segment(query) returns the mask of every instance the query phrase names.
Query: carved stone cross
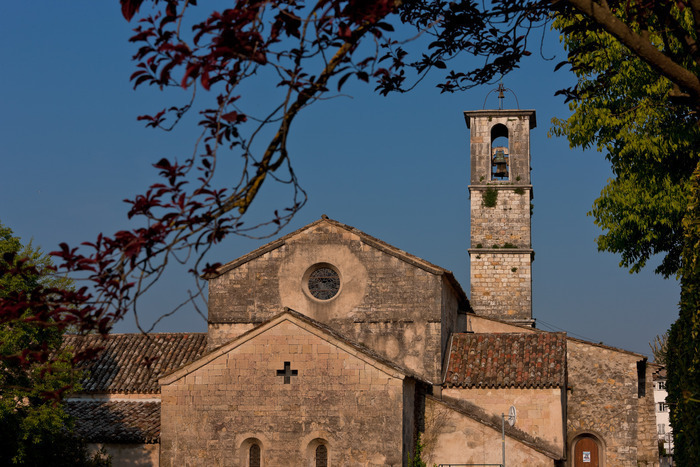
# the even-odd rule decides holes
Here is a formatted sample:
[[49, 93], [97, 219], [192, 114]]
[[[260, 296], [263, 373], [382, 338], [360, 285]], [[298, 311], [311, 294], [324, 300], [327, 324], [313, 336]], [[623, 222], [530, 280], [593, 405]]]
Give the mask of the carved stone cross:
[[291, 366], [290, 362], [284, 362], [284, 369], [282, 370], [277, 370], [277, 376], [283, 376], [284, 378], [284, 384], [290, 384], [291, 380], [291, 376], [295, 376], [298, 374], [298, 370], [291, 370]]

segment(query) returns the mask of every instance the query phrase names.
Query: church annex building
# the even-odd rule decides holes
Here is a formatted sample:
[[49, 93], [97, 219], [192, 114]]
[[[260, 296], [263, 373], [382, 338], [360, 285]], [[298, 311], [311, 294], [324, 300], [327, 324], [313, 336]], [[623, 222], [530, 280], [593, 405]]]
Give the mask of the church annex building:
[[423, 448], [422, 459], [429, 465], [492, 465], [606, 467], [659, 466], [651, 368], [643, 355], [536, 329], [532, 315], [531, 236], [530, 130], [537, 124], [534, 110], [483, 110], [464, 112], [471, 135], [471, 236], [469, 248], [471, 283], [469, 299], [450, 272], [327, 216], [220, 267], [209, 278], [208, 333], [114, 334], [108, 338], [67, 336], [65, 344], [79, 349], [88, 346], [105, 347], [91, 365], [81, 393], [70, 396], [66, 409], [76, 417], [77, 430], [92, 444], [106, 447], [115, 465], [206, 466], [406, 466], [419, 438]]

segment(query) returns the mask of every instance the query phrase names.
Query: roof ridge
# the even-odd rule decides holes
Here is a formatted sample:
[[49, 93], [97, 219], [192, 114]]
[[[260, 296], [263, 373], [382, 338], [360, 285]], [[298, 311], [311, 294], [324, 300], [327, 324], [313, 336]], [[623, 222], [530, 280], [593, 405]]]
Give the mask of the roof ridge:
[[[294, 318], [306, 323], [346, 345], [354, 349], [380, 364], [404, 375], [429, 384], [434, 384], [411, 371], [380, 355], [371, 349], [346, 337], [327, 325], [286, 306], [282, 311], [251, 329], [237, 336], [228, 342], [201, 355], [197, 358], [187, 364], [161, 375], [158, 379], [171, 378], [178, 372], [183, 370], [189, 365], [208, 359], [199, 366], [204, 365], [221, 354], [225, 353], [234, 348], [233, 344], [237, 342], [245, 340], [258, 333], [265, 332], [264, 328], [275, 321], [279, 320], [285, 315], [289, 315]], [[172, 381], [180, 379], [180, 375]]]
[[[647, 359], [646, 355], [620, 348], [601, 343], [597, 343], [590, 341], [570, 336], [566, 331], [556, 331], [567, 334], [567, 340], [574, 341], [610, 350], [637, 356]], [[474, 317], [488, 320], [522, 328], [530, 332], [543, 333], [553, 333], [553, 331], [547, 331], [545, 330], [512, 323], [507, 321], [474, 313], [469, 313]]]
[[154, 336], [163, 336], [172, 335], [176, 336], [191, 335], [207, 335], [207, 332], [142, 332], [140, 331], [138, 332], [109, 333], [105, 335], [99, 334], [85, 334], [85, 335], [69, 333], [63, 334], [63, 338], [79, 338], [83, 339], [88, 338], [99, 338], [108, 339], [113, 336], [133, 336], [137, 335]]
[[219, 267], [216, 274], [212, 274], [213, 277], [220, 275], [237, 266], [253, 259], [286, 243], [288, 239], [304, 231], [323, 223], [327, 223], [346, 230], [359, 236], [370, 243], [374, 243], [374, 246], [380, 249], [385, 248], [391, 252], [395, 252], [397, 256], [415, 261], [415, 265], [434, 273], [439, 274], [447, 273], [452, 275], [451, 271], [436, 265], [424, 259], [403, 250], [373, 236], [357, 228], [328, 217], [323, 217], [262, 246]]

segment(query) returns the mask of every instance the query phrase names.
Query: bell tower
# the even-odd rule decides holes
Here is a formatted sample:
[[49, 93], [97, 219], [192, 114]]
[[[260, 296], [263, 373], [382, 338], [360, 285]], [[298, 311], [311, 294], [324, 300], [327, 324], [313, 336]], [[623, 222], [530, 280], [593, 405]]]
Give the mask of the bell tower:
[[485, 110], [464, 112], [466, 123], [470, 131], [470, 162], [471, 178], [469, 188], [471, 204], [471, 244], [469, 249], [471, 286], [470, 301], [475, 312], [481, 315], [511, 322], [516, 324], [533, 326], [532, 309], [532, 284], [531, 265], [534, 258], [531, 242], [531, 201], [533, 193], [530, 177], [530, 130], [536, 127], [536, 115], [534, 110], [519, 110]]

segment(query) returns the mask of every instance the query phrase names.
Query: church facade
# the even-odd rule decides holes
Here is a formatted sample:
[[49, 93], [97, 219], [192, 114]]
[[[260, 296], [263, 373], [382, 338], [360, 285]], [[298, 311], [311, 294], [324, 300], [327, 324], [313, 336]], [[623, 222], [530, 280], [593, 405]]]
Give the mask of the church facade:
[[114, 453], [114, 465], [329, 466], [402, 466], [422, 445], [422, 459], [430, 465], [623, 466], [659, 465], [651, 372], [643, 355], [536, 329], [532, 318], [530, 212], [531, 197], [529, 132], [537, 125], [533, 110], [485, 110], [464, 113], [471, 135], [471, 243], [468, 250], [471, 267], [470, 299], [448, 271], [326, 216], [219, 268], [209, 279], [208, 333], [199, 334], [114, 335], [101, 344], [99, 336], [66, 338], [67, 346], [104, 346], [81, 393], [71, 397], [66, 404], [85, 439]]

